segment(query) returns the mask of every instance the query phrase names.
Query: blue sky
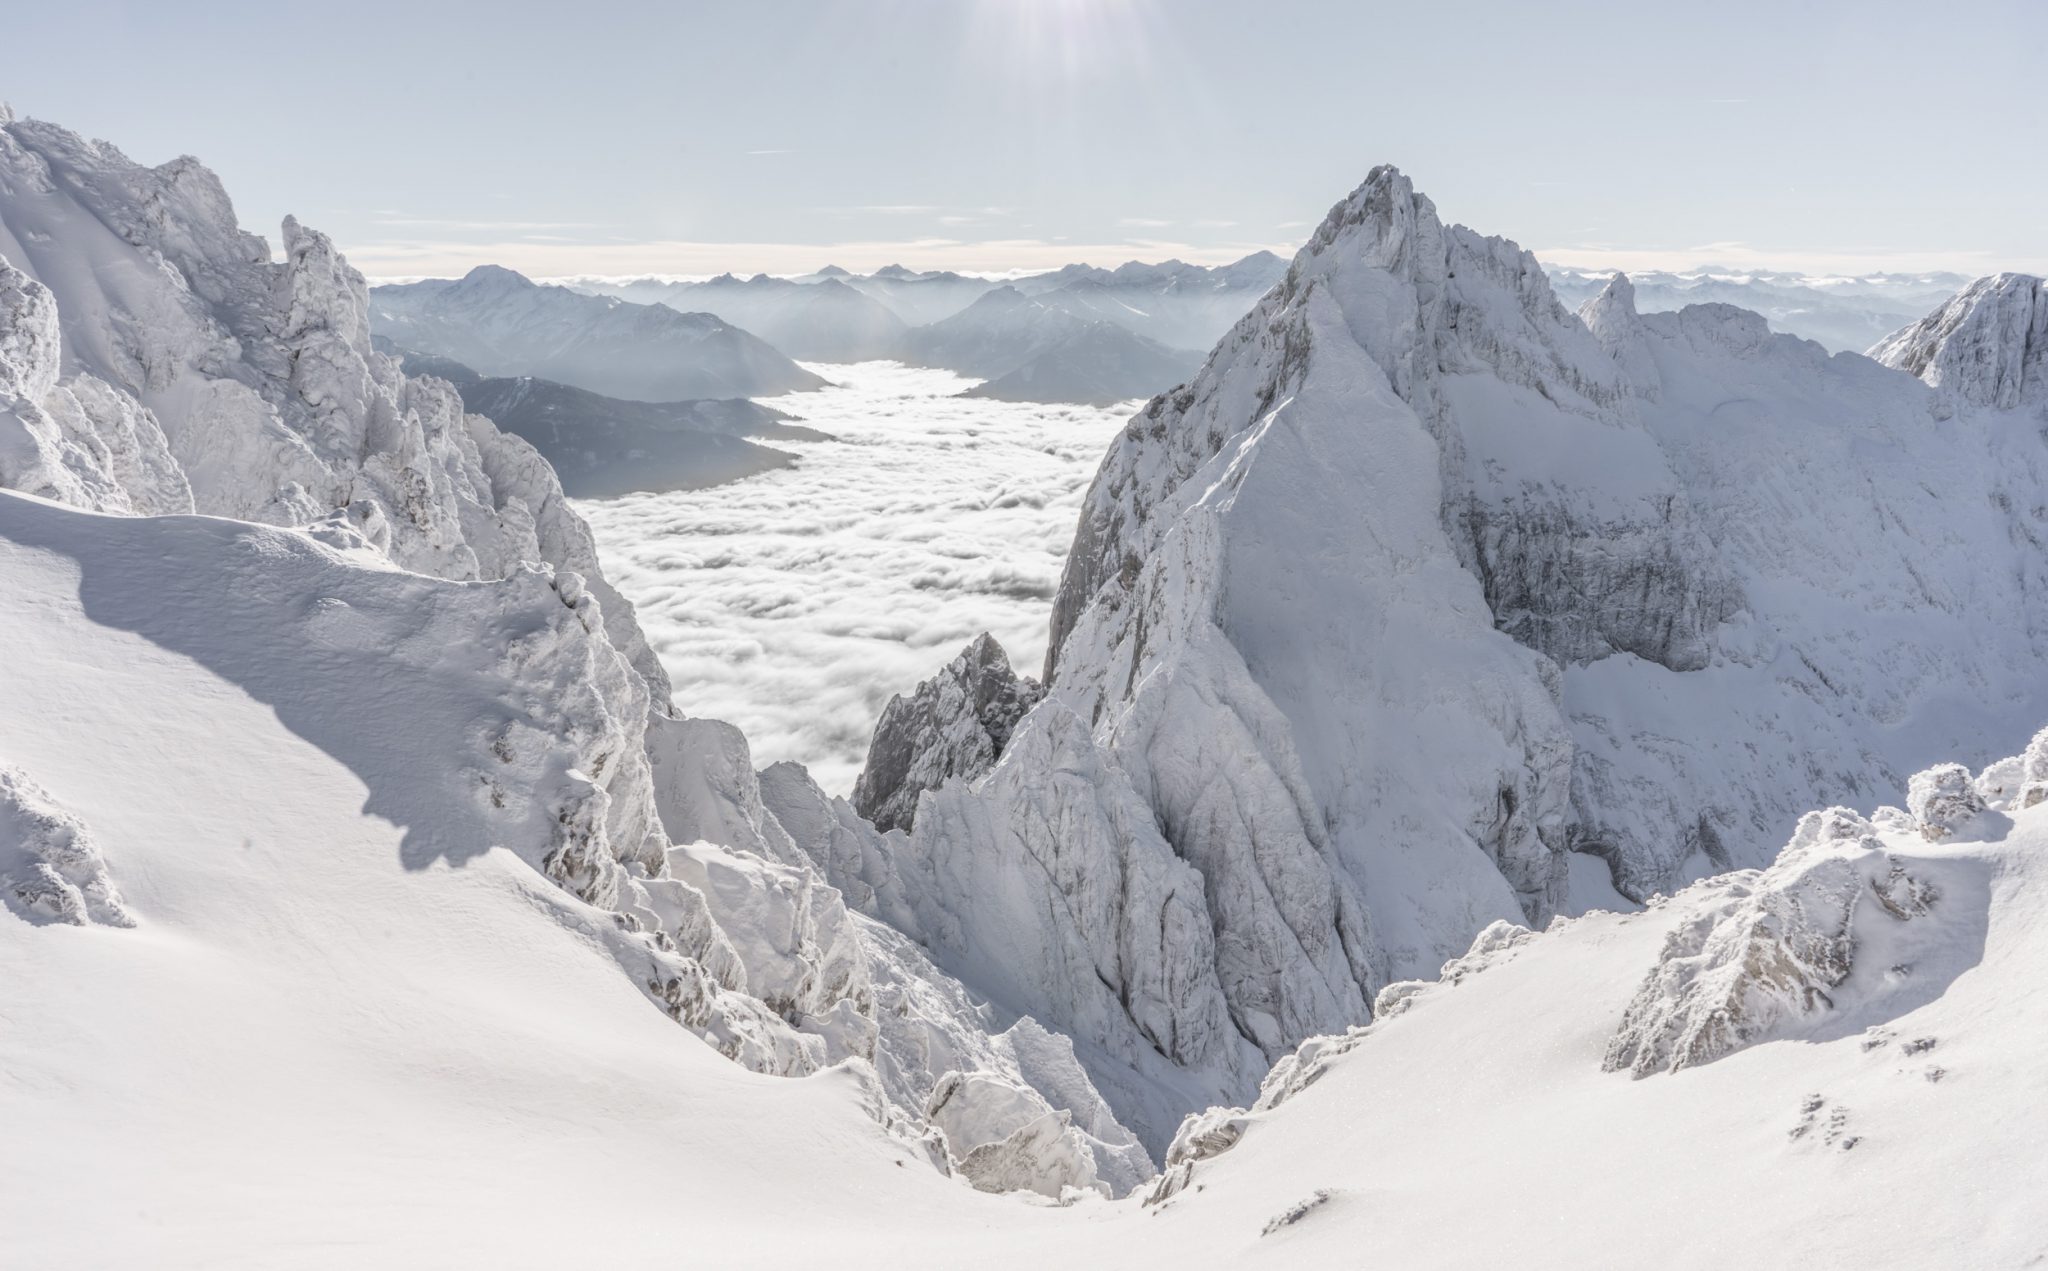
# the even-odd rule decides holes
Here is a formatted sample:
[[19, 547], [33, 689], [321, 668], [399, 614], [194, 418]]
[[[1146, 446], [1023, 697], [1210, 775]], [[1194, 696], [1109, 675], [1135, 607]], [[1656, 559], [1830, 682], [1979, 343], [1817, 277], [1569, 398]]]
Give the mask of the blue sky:
[[10, 14], [0, 52], [0, 98], [154, 162], [193, 152], [220, 172], [249, 227], [272, 237], [286, 211], [326, 230], [371, 274], [452, 273], [489, 259], [535, 274], [800, 270], [905, 263], [995, 269], [1131, 257], [1223, 260], [1260, 246], [1287, 249], [1376, 162], [1399, 163], [1450, 219], [1512, 237], [1556, 261], [1641, 268], [1709, 263], [1839, 270], [2048, 268], [2048, 166], [2040, 162], [2048, 4], [2030, 0], [1642, 4], [1291, 0], [735, 0], [724, 3], [353, 3], [345, 7], [233, 2], [133, 4], [83, 0]]

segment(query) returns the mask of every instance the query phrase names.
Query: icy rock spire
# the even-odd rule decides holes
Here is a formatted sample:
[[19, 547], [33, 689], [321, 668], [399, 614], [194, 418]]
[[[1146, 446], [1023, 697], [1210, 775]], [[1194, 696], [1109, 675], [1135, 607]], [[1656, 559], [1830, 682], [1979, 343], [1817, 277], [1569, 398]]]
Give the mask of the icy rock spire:
[[881, 829], [912, 829], [919, 796], [953, 778], [971, 781], [996, 764], [1017, 722], [1043, 695], [1037, 681], [1015, 675], [1000, 644], [988, 633], [981, 634], [935, 676], [919, 685], [911, 697], [892, 696], [874, 734], [864, 769], [854, 788], [854, 809]]

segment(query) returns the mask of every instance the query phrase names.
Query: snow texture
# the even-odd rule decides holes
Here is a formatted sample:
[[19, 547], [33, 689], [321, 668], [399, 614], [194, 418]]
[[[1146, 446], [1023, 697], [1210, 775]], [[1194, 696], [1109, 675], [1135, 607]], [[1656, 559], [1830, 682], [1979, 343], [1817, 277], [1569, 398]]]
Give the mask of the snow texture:
[[1872, 358], [1904, 370], [1970, 405], [2006, 410], [2048, 403], [2048, 283], [2035, 276], [2007, 273], [1977, 279], [1930, 315], [1884, 339], [1870, 350]]

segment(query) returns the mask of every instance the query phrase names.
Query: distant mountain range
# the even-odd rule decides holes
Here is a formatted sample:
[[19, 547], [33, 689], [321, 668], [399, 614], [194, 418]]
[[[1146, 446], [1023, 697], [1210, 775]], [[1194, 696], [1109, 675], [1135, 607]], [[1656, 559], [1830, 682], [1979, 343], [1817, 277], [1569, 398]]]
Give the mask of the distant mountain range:
[[[1666, 312], [1701, 303], [1727, 303], [1762, 314], [1774, 330], [1816, 341], [1832, 351], [1864, 352], [1957, 293], [1970, 279], [1954, 273], [1876, 274], [1857, 276], [1821, 276], [1782, 271], [1747, 273], [1702, 270], [1688, 273], [1653, 271], [1630, 274], [1640, 312]], [[1568, 307], [1575, 307], [1601, 293], [1614, 273], [1552, 267], [1548, 271], [1555, 292]]]
[[[700, 283], [652, 278], [570, 278], [563, 285], [590, 294], [708, 314], [757, 335], [790, 357], [825, 362], [892, 359], [1003, 382], [974, 392], [1016, 400], [1110, 402], [1148, 397], [1174, 386], [1200, 363], [1199, 351], [1212, 345], [1286, 272], [1286, 261], [1266, 251], [1223, 266], [1129, 262], [1111, 270], [1083, 264], [1005, 281], [889, 265], [863, 276], [833, 266], [798, 278], [720, 276]], [[1058, 347], [1058, 356], [1042, 365], [1031, 365]]]
[[608, 498], [634, 492], [705, 488], [796, 463], [795, 454], [757, 443], [761, 440], [829, 440], [829, 434], [790, 423], [793, 415], [740, 398], [651, 403], [613, 398], [557, 382], [531, 377], [486, 377], [456, 360], [404, 349], [381, 335], [373, 338], [377, 350], [399, 357], [405, 374], [435, 376], [454, 384], [468, 412], [489, 417], [501, 430], [526, 440], [554, 467], [568, 496], [580, 498]]
[[682, 312], [664, 305], [640, 304], [535, 282], [499, 266], [480, 266], [458, 280], [430, 280], [371, 289], [372, 329], [401, 347], [455, 360], [486, 376], [538, 376], [615, 398], [647, 402], [764, 396], [822, 387], [828, 381], [801, 367], [763, 340], [706, 312]]

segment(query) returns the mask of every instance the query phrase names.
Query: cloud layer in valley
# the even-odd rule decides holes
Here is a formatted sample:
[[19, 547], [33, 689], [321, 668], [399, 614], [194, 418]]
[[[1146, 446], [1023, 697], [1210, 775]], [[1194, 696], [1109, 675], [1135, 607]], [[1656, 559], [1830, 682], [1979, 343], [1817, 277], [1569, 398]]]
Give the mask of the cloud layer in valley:
[[1086, 485], [1128, 410], [1009, 403], [954, 397], [973, 382], [944, 372], [872, 364], [814, 367], [838, 387], [772, 401], [836, 440], [775, 445], [800, 452], [799, 466], [704, 490], [581, 503], [612, 580], [633, 602], [675, 685], [677, 706], [687, 714], [727, 719], [746, 730], [758, 764], [799, 759], [835, 794], [850, 791], [874, 724], [890, 694], [909, 691], [984, 629], [996, 634], [1021, 672], [1036, 674], [1043, 658], [1050, 604]]

